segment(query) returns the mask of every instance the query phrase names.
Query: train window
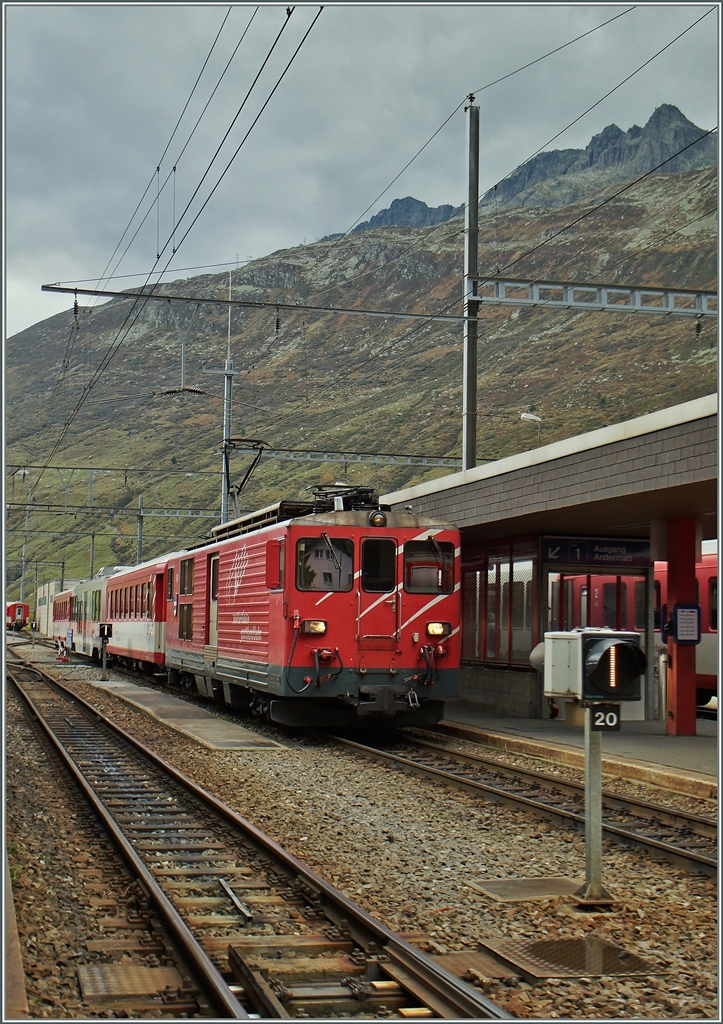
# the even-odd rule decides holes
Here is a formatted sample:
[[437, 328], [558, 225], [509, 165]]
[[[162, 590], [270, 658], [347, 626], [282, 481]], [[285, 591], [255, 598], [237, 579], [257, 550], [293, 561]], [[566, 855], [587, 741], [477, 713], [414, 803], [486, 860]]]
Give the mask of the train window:
[[141, 595], [141, 587], [139, 583], [135, 588], [135, 617], [137, 618], [141, 616], [141, 603], [140, 599]]
[[173, 566], [169, 566], [167, 572], [167, 587], [166, 596], [167, 600], [173, 600], [173, 587], [174, 571]]
[[152, 605], [153, 585], [152, 581], [147, 584], [146, 595], [146, 618], [152, 618]]
[[[266, 545], [266, 585], [268, 589], [273, 590], [283, 589], [284, 584], [284, 555], [285, 547], [283, 539], [270, 539]], [[215, 563], [218, 567], [217, 559]]]
[[191, 603], [179, 604], [178, 621], [178, 633], [179, 639], [192, 640], [192, 616], [193, 606]]
[[181, 594], [189, 595], [194, 593], [194, 558], [182, 558], [180, 566], [180, 587], [179, 589]]
[[219, 557], [211, 558], [211, 592], [210, 596], [212, 601], [217, 601], [219, 594]]
[[435, 594], [452, 592], [454, 583], [454, 547], [450, 542], [424, 541], [409, 541], [404, 546], [404, 590], [410, 593], [424, 593]]
[[389, 592], [395, 589], [396, 576], [395, 572], [396, 552], [396, 541], [392, 539], [374, 539], [365, 539], [362, 543], [362, 588], [368, 592]]
[[644, 580], [635, 581], [634, 588], [635, 610], [635, 630], [646, 630], [646, 607], [645, 594], [646, 584]]
[[353, 583], [353, 564], [354, 544], [349, 538], [330, 538], [326, 532], [319, 537], [309, 537], [300, 539], [297, 543], [296, 570], [296, 586], [301, 591], [350, 591]]
[[713, 631], [717, 631], [717, 577], [711, 577], [709, 580], [709, 597], [710, 617], [709, 615], [710, 629]]
[[659, 631], [661, 627], [661, 585], [659, 580], [654, 580], [654, 630]]

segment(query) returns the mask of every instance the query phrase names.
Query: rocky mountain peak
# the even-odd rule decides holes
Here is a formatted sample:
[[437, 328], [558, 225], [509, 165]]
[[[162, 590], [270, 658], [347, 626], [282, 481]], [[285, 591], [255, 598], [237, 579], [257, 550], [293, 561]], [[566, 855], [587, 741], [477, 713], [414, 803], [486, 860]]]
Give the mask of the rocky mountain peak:
[[[693, 145], [706, 131], [690, 121], [674, 104], [665, 103], [657, 107], [643, 127], [635, 124], [625, 131], [613, 123], [594, 136], [584, 149], [546, 150], [522, 164], [482, 198], [481, 207], [493, 203], [517, 206], [563, 206], [581, 199], [592, 187], [597, 188], [649, 171], [686, 146], [691, 147], [661, 167], [659, 173], [678, 173], [717, 164], [717, 138], [715, 132]], [[409, 196], [393, 201], [390, 206], [354, 228], [355, 232], [390, 226], [429, 227], [463, 213], [464, 206], [442, 205], [431, 209], [423, 202]]]

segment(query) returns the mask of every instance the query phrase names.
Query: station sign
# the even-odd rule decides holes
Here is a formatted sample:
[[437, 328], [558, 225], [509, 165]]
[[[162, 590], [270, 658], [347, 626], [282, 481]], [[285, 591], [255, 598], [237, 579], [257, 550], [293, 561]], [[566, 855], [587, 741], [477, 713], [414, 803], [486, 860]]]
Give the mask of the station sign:
[[599, 569], [604, 569], [611, 566], [620, 567], [647, 567], [651, 565], [649, 540], [638, 540], [606, 538], [578, 537], [543, 537], [542, 559], [545, 564], [577, 565]]
[[674, 641], [677, 645], [698, 645], [701, 640], [701, 610], [699, 605], [677, 603], [672, 610], [672, 634]]

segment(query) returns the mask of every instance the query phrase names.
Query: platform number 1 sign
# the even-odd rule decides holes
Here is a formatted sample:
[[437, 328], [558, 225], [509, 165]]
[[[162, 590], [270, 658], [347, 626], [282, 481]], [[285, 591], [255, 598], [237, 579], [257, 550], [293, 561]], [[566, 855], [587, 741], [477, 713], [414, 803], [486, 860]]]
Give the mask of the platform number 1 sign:
[[596, 731], [620, 731], [620, 705], [615, 705], [607, 704], [605, 705], [595, 705], [591, 707], [592, 717], [591, 728]]

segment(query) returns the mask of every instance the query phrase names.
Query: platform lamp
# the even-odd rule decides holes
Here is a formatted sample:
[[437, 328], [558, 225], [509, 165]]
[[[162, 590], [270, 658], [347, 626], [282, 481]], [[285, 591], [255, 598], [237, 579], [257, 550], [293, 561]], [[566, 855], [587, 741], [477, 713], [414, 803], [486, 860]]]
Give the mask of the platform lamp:
[[521, 421], [527, 421], [532, 422], [537, 424], [538, 437], [538, 441], [537, 446], [540, 447], [540, 442], [541, 418], [531, 413], [523, 412], [521, 415]]

